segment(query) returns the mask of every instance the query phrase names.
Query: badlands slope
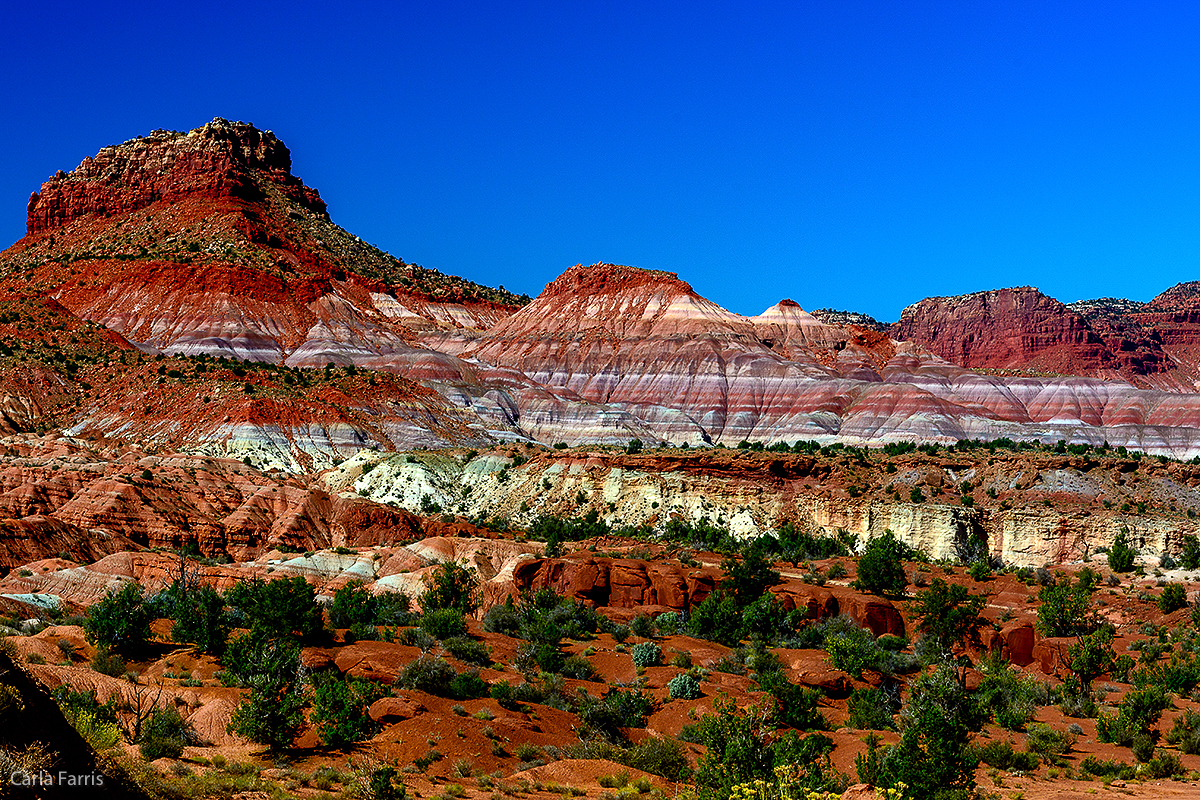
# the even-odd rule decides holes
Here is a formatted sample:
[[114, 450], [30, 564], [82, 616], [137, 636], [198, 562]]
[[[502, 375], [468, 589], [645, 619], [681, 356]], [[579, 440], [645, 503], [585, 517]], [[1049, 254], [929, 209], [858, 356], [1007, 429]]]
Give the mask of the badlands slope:
[[[698, 295], [674, 274], [605, 264], [570, 268], [533, 301], [398, 260], [334, 225], [318, 192], [291, 174], [290, 152], [272, 133], [219, 119], [188, 133], [159, 132], [110, 148], [49, 179], [29, 200], [27, 236], [0, 255], [0, 294], [42, 299], [147, 354], [236, 358], [293, 369], [352, 367], [404, 377], [407, 411], [381, 413], [399, 424], [368, 425], [376, 411], [342, 413], [305, 427], [303, 407], [281, 424], [279, 408], [253, 421], [222, 412], [215, 424], [196, 426], [180, 411], [151, 432], [141, 422], [136, 401], [99, 411], [76, 404], [77, 416], [54, 423], [207, 452], [248, 456], [293, 471], [330, 463], [357, 446], [393, 448], [531, 440], [548, 443], [688, 442], [692, 445], [806, 439], [868, 444], [911, 439], [947, 442], [970, 438], [1112, 443], [1188, 459], [1200, 452], [1200, 400], [1191, 382], [1198, 353], [1193, 292], [1181, 284], [1145, 306], [1097, 302], [1074, 310], [1028, 289], [922, 301], [885, 335], [875, 326], [824, 323], [786, 299], [753, 318], [734, 314]], [[29, 389], [4, 401], [14, 420], [34, 406], [57, 404]], [[4, 361], [22, 374], [28, 361]], [[336, 406], [355, 407], [352, 395]]]

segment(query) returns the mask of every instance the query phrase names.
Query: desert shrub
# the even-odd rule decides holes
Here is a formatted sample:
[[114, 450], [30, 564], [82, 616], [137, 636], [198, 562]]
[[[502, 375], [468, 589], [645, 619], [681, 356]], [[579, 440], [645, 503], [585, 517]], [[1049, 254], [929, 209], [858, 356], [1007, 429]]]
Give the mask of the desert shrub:
[[688, 635], [717, 642], [731, 647], [736, 646], [744, 636], [744, 621], [743, 610], [734, 594], [719, 588], [707, 596], [693, 611], [687, 625]]
[[365, 740], [377, 732], [378, 726], [367, 713], [370, 705], [387, 694], [386, 689], [374, 682], [353, 678], [345, 678], [338, 674], [327, 674], [314, 677], [311, 721], [324, 745], [344, 749], [353, 743]]
[[653, 642], [643, 642], [635, 645], [632, 649], [631, 654], [634, 665], [638, 667], [651, 667], [660, 665], [662, 662], [662, 651], [658, 644]]
[[395, 767], [383, 766], [374, 769], [370, 775], [368, 785], [369, 796], [370, 800], [405, 800], [406, 794], [406, 788], [405, 784], [397, 780]]
[[901, 713], [901, 738], [897, 744], [882, 751], [876, 741], [868, 742], [868, 752], [855, 760], [860, 780], [885, 789], [895, 787], [902, 783], [907, 787], [904, 797], [923, 798], [965, 798], [973, 786], [978, 757], [969, 745], [970, 733], [982, 726], [984, 715], [976, 700], [960, 680], [952, 667], [942, 664], [934, 672], [921, 675], [912, 682], [908, 701]]
[[515, 665], [518, 670], [528, 675], [532, 674], [535, 669], [543, 673], [560, 673], [565, 664], [565, 658], [556, 644], [529, 642], [518, 647], [516, 655]]
[[453, 636], [444, 640], [443, 645], [446, 651], [458, 660], [486, 667], [492, 663], [487, 645], [477, 640], [464, 636]]
[[456, 637], [463, 637], [467, 632], [467, 627], [465, 619], [461, 611], [453, 608], [439, 608], [423, 613], [419, 627], [426, 633], [441, 641]]
[[1126, 780], [1133, 779], [1137, 774], [1136, 768], [1131, 765], [1114, 761], [1103, 761], [1093, 756], [1089, 756], [1080, 761], [1080, 770], [1085, 774], [1103, 778], [1114, 778]]
[[972, 748], [974, 755], [981, 761], [997, 769], [1005, 771], [1019, 770], [1025, 772], [1031, 772], [1036, 770], [1040, 762], [1039, 756], [1033, 753], [1016, 751], [1008, 741], [995, 740], [982, 745], [977, 745]]
[[992, 570], [990, 564], [985, 560], [973, 562], [968, 568], [967, 572], [974, 581], [981, 582], [988, 580], [992, 577]]
[[1108, 564], [1111, 570], [1116, 573], [1125, 573], [1131, 571], [1136, 557], [1136, 551], [1128, 542], [1127, 529], [1123, 528], [1116, 535], [1112, 544], [1109, 549], [1107, 557]]
[[140, 752], [143, 758], [148, 761], [164, 758], [178, 759], [187, 743], [187, 727], [180, 715], [173, 705], [157, 707], [142, 728], [138, 743]]
[[780, 669], [758, 674], [757, 679], [761, 688], [770, 693], [776, 702], [775, 716], [778, 722], [799, 730], [826, 730], [829, 726], [828, 721], [818, 709], [821, 693], [817, 690], [793, 684]]
[[479, 674], [477, 670], [469, 670], [455, 676], [449, 683], [449, 696], [456, 699], [474, 699], [488, 696], [491, 687]]
[[691, 774], [691, 763], [680, 741], [652, 735], [630, 748], [616, 761], [627, 766], [664, 777], [668, 780], [677, 782], [687, 780]]
[[716, 699], [713, 713], [704, 715], [692, 730], [694, 737], [708, 749], [697, 765], [695, 778], [702, 800], [716, 800], [730, 797], [734, 786], [759, 780], [774, 782], [776, 766], [794, 767], [793, 780], [796, 789], [831, 790], [841, 792], [845, 782], [830, 766], [828, 756], [833, 744], [827, 736], [817, 733], [801, 738], [794, 733], [774, 736], [774, 705], [755, 706], [739, 709], [730, 697], [723, 695]]
[[131, 581], [125, 583], [115, 591], [110, 589], [101, 600], [89, 608], [87, 616], [83, 626], [87, 640], [95, 646], [106, 648], [113, 652], [127, 656], [141, 650], [150, 638], [151, 615], [145, 604], [142, 589], [138, 584]]
[[421, 691], [441, 697], [448, 697], [452, 695], [450, 685], [457, 675], [453, 667], [444, 659], [423, 655], [403, 668], [395, 683], [402, 688]]
[[588, 659], [579, 655], [572, 655], [564, 659], [562, 666], [559, 671], [564, 677], [580, 680], [591, 681], [599, 680], [598, 674]]
[[270, 580], [254, 579], [237, 583], [226, 592], [225, 600], [235, 615], [234, 624], [244, 621], [257, 637], [294, 637], [311, 640], [321, 636], [324, 630], [324, 619], [321, 608], [316, 604], [314, 588], [300, 576]]
[[125, 674], [127, 668], [125, 660], [119, 655], [104, 647], [97, 647], [90, 663], [91, 668], [97, 672], [112, 677], [119, 677]]
[[1056, 730], [1045, 724], [1038, 724], [1029, 727], [1027, 742], [1027, 747], [1030, 752], [1036, 754], [1046, 764], [1057, 765], [1062, 762], [1062, 756], [1070, 750], [1074, 743], [1074, 737], [1066, 732]]
[[601, 698], [594, 698], [586, 694], [582, 694], [576, 712], [585, 728], [601, 735], [612, 741], [620, 741], [623, 737], [621, 728], [636, 728], [643, 727], [648, 716], [653, 710], [654, 702], [651, 696], [639, 690], [612, 689]]
[[463, 564], [455, 562], [443, 562], [425, 577], [426, 589], [417, 600], [423, 612], [427, 615], [433, 610], [444, 609], [453, 609], [465, 616], [474, 613], [480, 602], [478, 590], [479, 582], [477, 575]]
[[1179, 756], [1172, 753], [1159, 753], [1146, 760], [1144, 774], [1154, 780], [1161, 780], [1182, 775], [1187, 772]]
[[1178, 746], [1182, 753], [1190, 755], [1200, 755], [1200, 714], [1191, 709], [1186, 709], [1175, 721], [1171, 729], [1166, 736], [1167, 743]]
[[1134, 735], [1131, 746], [1132, 751], [1137, 761], [1144, 763], [1149, 761], [1155, 755], [1155, 740], [1152, 736], [1145, 732], [1140, 732]]
[[681, 632], [683, 628], [683, 621], [681, 615], [677, 612], [671, 611], [659, 614], [655, 621], [655, 627], [660, 634], [665, 635], [673, 635]]
[[396, 641], [401, 644], [418, 648], [424, 652], [428, 652], [437, 644], [437, 640], [419, 628], [406, 628], [396, 633]]
[[617, 624], [612, 629], [611, 634], [618, 643], [623, 643], [628, 639], [631, 634], [631, 630], [627, 625], [621, 624]]
[[641, 638], [653, 638], [656, 634], [656, 629], [654, 621], [648, 614], [638, 614], [630, 623], [630, 628], [634, 636]]
[[892, 730], [896, 727], [892, 717], [894, 712], [892, 700], [881, 689], [869, 687], [853, 690], [848, 700], [849, 715], [846, 726], [863, 730]]
[[369, 623], [374, 625], [403, 626], [414, 624], [415, 615], [411, 612], [411, 600], [405, 592], [393, 592], [389, 591], [373, 596], [373, 603], [375, 615], [373, 622]]
[[898, 595], [904, 593], [907, 583], [902, 562], [910, 553], [909, 548], [895, 538], [891, 531], [886, 531], [884, 535], [869, 540], [858, 564], [857, 577], [853, 585], [857, 589], [883, 595]]
[[792, 522], [785, 522], [776, 533], [777, 551], [783, 559], [795, 566], [804, 561], [817, 560], [850, 555], [846, 539], [816, 535], [801, 529]]
[[698, 681], [690, 675], [685, 674], [681, 674], [673, 677], [668, 683], [667, 688], [671, 699], [696, 699], [703, 695]]
[[1160, 611], [1164, 614], [1168, 614], [1187, 606], [1187, 601], [1186, 592], [1183, 585], [1175, 583], [1168, 583], [1164, 588], [1157, 601], [1157, 605]]
[[854, 626], [826, 636], [824, 646], [834, 667], [861, 679], [863, 669], [878, 669], [884, 662], [885, 652], [879, 647], [870, 632], [862, 628]]
[[484, 629], [529, 641], [557, 645], [563, 638], [580, 639], [592, 636], [607, 623], [597, 612], [578, 603], [572, 599], [562, 597], [547, 586], [537, 592], [523, 595], [515, 604], [510, 595], [505, 604], [492, 607], [483, 618]]
[[1100, 742], [1113, 743], [1123, 746], [1132, 746], [1135, 736], [1153, 730], [1162, 713], [1170, 704], [1169, 698], [1162, 688], [1157, 686], [1152, 686], [1128, 692], [1122, 700], [1115, 715], [1102, 713], [1097, 717], [1097, 734]]

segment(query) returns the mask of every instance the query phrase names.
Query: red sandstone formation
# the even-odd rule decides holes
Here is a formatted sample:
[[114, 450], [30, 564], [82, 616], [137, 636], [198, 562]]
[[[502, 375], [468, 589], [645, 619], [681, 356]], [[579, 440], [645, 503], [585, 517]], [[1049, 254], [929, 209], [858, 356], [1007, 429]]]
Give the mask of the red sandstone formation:
[[1142, 375], [1169, 369], [1168, 360], [1160, 347], [1155, 348], [1153, 342], [1145, 342], [1140, 349], [1126, 350], [1118, 341], [1114, 346], [1094, 330], [1081, 314], [1029, 286], [950, 297], [929, 298], [906, 308], [892, 330], [897, 339], [918, 343], [951, 362], [968, 368], [1013, 369], [1072, 375]]

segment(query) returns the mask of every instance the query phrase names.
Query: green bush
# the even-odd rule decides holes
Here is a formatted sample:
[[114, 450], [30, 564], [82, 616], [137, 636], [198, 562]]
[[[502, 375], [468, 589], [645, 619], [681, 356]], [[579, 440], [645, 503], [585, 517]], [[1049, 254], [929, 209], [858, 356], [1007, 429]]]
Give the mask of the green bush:
[[697, 638], [713, 641], [732, 647], [737, 645], [744, 636], [744, 619], [743, 610], [732, 593], [719, 589], [707, 596], [693, 611], [687, 625], [688, 634]]
[[438, 608], [431, 610], [425, 611], [421, 618], [420, 627], [426, 633], [440, 641], [444, 641], [456, 637], [463, 637], [467, 632], [467, 625], [462, 612], [454, 608]]
[[97, 647], [90, 663], [91, 668], [97, 672], [112, 677], [121, 677], [127, 672], [126, 661], [119, 655], [110, 651], [104, 647]]
[[187, 726], [174, 706], [164, 706], [155, 709], [142, 728], [138, 744], [142, 758], [150, 762], [161, 758], [179, 759], [187, 742]]
[[566, 657], [559, 671], [564, 677], [578, 680], [593, 681], [601, 680], [592, 664], [585, 656], [573, 655]]
[[1064, 578], [1042, 587], [1039, 591], [1038, 621], [1037, 626], [1043, 636], [1054, 637], [1076, 636], [1087, 633], [1095, 627], [1095, 622], [1091, 612], [1091, 594], [1086, 584], [1078, 583], [1073, 585], [1069, 578]]
[[416, 690], [443, 697], [452, 697], [451, 682], [458, 676], [453, 667], [441, 658], [423, 655], [403, 668], [397, 679], [396, 684], [404, 689]]
[[974, 785], [974, 773], [979, 757], [969, 745], [970, 734], [982, 726], [984, 715], [972, 693], [968, 691], [951, 666], [942, 664], [934, 672], [921, 675], [912, 682], [908, 702], [901, 712], [901, 739], [896, 745], [881, 751], [876, 742], [869, 742], [867, 754], [856, 757], [856, 766], [860, 780], [885, 789], [904, 783], [908, 787], [904, 796], [915, 798], [966, 798]]
[[1112, 761], [1102, 761], [1093, 756], [1089, 756], [1080, 761], [1080, 770], [1085, 774], [1103, 778], [1107, 777], [1128, 780], [1135, 778], [1137, 774], [1136, 768], [1128, 764]]
[[857, 589], [883, 595], [899, 595], [904, 593], [907, 583], [902, 561], [910, 553], [909, 548], [897, 540], [889, 529], [883, 536], [870, 539], [862, 556], [859, 560], [857, 577], [853, 585]]
[[1200, 755], [1200, 714], [1191, 709], [1185, 709], [1183, 713], [1176, 719], [1171, 729], [1166, 736], [1167, 743], [1178, 746], [1181, 752], [1188, 755]]
[[848, 700], [849, 716], [846, 723], [848, 727], [864, 730], [894, 730], [892, 700], [879, 689], [868, 687], [853, 690]]
[[334, 748], [343, 749], [356, 742], [365, 740], [378, 731], [378, 726], [367, 713], [370, 705], [387, 694], [386, 690], [374, 682], [353, 678], [345, 678], [338, 674], [314, 676], [312, 710], [310, 718], [323, 744]]
[[1128, 542], [1128, 532], [1126, 528], [1122, 528], [1116, 535], [1107, 555], [1108, 564], [1111, 570], [1116, 573], [1126, 573], [1132, 570], [1136, 555], [1136, 551]]
[[655, 627], [660, 634], [665, 635], [672, 635], [680, 633], [683, 628], [683, 621], [681, 615], [677, 612], [671, 611], [659, 614], [655, 621]]
[[952, 651], [964, 649], [972, 644], [978, 644], [978, 629], [981, 624], [979, 615], [987, 600], [982, 595], [970, 595], [965, 587], [954, 584], [947, 584], [942, 578], [934, 578], [927, 590], [919, 593], [913, 602], [911, 612], [914, 618], [917, 630], [925, 634], [930, 640], [927, 644], [931, 651], [947, 657]]
[[827, 736], [817, 733], [801, 738], [794, 733], [776, 736], [773, 705], [739, 708], [730, 697], [721, 694], [714, 703], [714, 711], [701, 718], [691, 731], [699, 743], [707, 747], [697, 766], [695, 778], [701, 800], [723, 800], [730, 797], [734, 786], [760, 780], [774, 783], [776, 767], [795, 767], [793, 786], [803, 789], [842, 791], [845, 780], [833, 770], [828, 759], [833, 743]]
[[1148, 759], [1145, 765], [1145, 773], [1151, 780], [1161, 780], [1183, 775], [1187, 772], [1179, 756], [1172, 753], [1160, 753]]
[[702, 692], [698, 680], [687, 674], [681, 674], [673, 677], [668, 683], [667, 688], [671, 699], [696, 699], [702, 696]]
[[607, 738], [611, 741], [620, 741], [623, 737], [622, 728], [642, 728], [654, 706], [653, 698], [641, 690], [613, 689], [601, 698], [594, 698], [586, 694], [581, 695], [576, 713], [584, 727]]
[[819, 709], [821, 691], [793, 684], [780, 668], [757, 675], [760, 687], [771, 694], [776, 702], [775, 716], [780, 723], [802, 731], [828, 729], [829, 723]]
[[1164, 588], [1157, 601], [1157, 605], [1160, 611], [1164, 614], [1168, 614], [1187, 606], [1187, 599], [1185, 589], [1183, 585], [1174, 583], [1168, 583]]
[[490, 666], [492, 662], [490, 656], [489, 648], [483, 642], [464, 636], [456, 636], [444, 639], [443, 644], [446, 651], [455, 658], [461, 661], [485, 667]]
[[1013, 771], [1034, 772], [1041, 762], [1037, 754], [1015, 750], [1009, 742], [997, 740], [973, 747], [974, 754], [982, 762], [1003, 771]]
[[479, 674], [477, 670], [469, 670], [455, 676], [449, 683], [449, 697], [462, 700], [473, 699], [489, 696], [490, 686]]
[[1191, 570], [1200, 569], [1200, 540], [1195, 534], [1186, 534], [1182, 537], [1181, 548], [1180, 565], [1185, 569]]
[[151, 614], [146, 605], [141, 587], [130, 580], [115, 591], [110, 589], [101, 600], [89, 608], [83, 625], [86, 639], [97, 647], [106, 648], [112, 652], [127, 656], [141, 651], [150, 637]]
[[237, 583], [225, 594], [225, 600], [236, 616], [235, 624], [242, 620], [258, 637], [296, 637], [309, 640], [319, 637], [324, 631], [324, 616], [315, 599], [315, 590], [302, 576], [270, 580], [254, 579]]
[[877, 644], [870, 632], [862, 628], [851, 627], [825, 637], [824, 646], [834, 667], [861, 680], [863, 669], [878, 669], [883, 663], [885, 656], [884, 652]]
[[431, 610], [445, 609], [454, 609], [465, 616], [474, 613], [480, 605], [478, 576], [464, 565], [456, 562], [442, 562], [430, 574], [425, 576], [426, 589], [417, 600], [422, 610], [427, 616]]
[[[303, 711], [305, 700], [298, 678], [300, 667], [298, 646], [286, 639], [270, 640], [258, 640], [251, 641], [243, 650], [255, 657], [246, 662], [248, 673], [243, 681], [252, 690], [234, 712], [227, 730], [255, 742], [266, 745], [275, 753], [286, 749], [305, 725]], [[239, 639], [254, 638], [251, 633]], [[234, 639], [226, 655], [238, 640]]]
[[662, 651], [659, 645], [654, 642], [643, 642], [633, 646], [631, 653], [632, 659], [635, 666], [644, 668], [658, 666], [662, 663]]
[[171, 617], [174, 621], [170, 637], [175, 641], [195, 644], [200, 651], [219, 656], [225, 648], [231, 627], [224, 600], [212, 586], [202, 585], [184, 591], [177, 582], [172, 591]]
[[1097, 719], [1097, 734], [1100, 742], [1113, 743], [1123, 746], [1132, 746], [1135, 737], [1148, 731], [1153, 731], [1162, 713], [1170, 704], [1170, 698], [1160, 686], [1152, 686], [1128, 692], [1121, 701], [1116, 715], [1101, 713]]
[[362, 580], [355, 579], [350, 581], [336, 592], [329, 610], [330, 623], [337, 628], [349, 628], [357, 624], [374, 625], [376, 616], [376, 601]]
[[1074, 743], [1074, 737], [1069, 733], [1056, 730], [1045, 724], [1038, 724], [1029, 727], [1027, 742], [1027, 749], [1041, 758], [1044, 763], [1058, 766], [1063, 761], [1062, 756], [1070, 750]]

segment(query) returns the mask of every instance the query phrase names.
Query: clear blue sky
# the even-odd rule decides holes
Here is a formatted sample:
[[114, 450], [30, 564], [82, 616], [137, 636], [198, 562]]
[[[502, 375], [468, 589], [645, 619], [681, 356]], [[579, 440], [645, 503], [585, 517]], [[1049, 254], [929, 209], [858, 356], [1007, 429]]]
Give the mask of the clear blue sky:
[[1177, 282], [1200, 278], [1200, 4], [1137, 2], [830, 2], [752, 3], [200, 3], [8, 3], [0, 13], [0, 247], [23, 236], [26, 198], [55, 169], [70, 169], [99, 148], [160, 128], [189, 129], [220, 115], [274, 130], [292, 149], [295, 172], [322, 193], [336, 222], [398, 256], [443, 271], [533, 294], [572, 263], [608, 261], [676, 271], [706, 296], [739, 313], [755, 314], [785, 296], [805, 306], [854, 309], [891, 321], [921, 297], [1032, 283], [1065, 302], [1110, 294], [1145, 300]]

